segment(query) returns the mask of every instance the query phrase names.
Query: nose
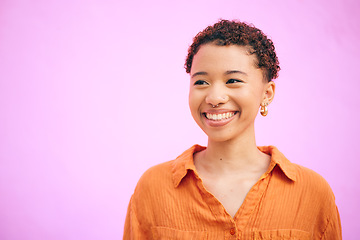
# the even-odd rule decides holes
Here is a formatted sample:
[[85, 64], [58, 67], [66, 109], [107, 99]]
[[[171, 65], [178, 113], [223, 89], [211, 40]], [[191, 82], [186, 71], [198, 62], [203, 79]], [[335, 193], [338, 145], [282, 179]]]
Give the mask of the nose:
[[227, 94], [225, 89], [224, 89], [220, 86], [215, 86], [213, 85], [209, 90], [209, 92], [208, 92], [205, 100], [207, 104], [209, 104], [213, 106], [215, 106], [226, 103], [229, 99], [228, 94]]

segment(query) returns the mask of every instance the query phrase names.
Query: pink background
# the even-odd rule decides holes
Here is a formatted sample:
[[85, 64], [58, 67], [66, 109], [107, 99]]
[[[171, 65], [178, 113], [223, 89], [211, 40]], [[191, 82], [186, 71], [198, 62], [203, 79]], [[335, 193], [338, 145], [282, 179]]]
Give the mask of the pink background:
[[278, 80], [275, 99], [269, 108], [269, 115], [265, 118], [259, 116], [257, 120], [257, 137], [259, 145], [276, 145], [292, 161], [313, 169], [325, 177], [334, 191], [342, 220], [344, 239], [358, 239], [360, 232], [358, 216], [360, 215], [359, 158], [360, 115], [359, 111], [360, 93], [359, 67], [360, 59], [360, 32], [359, 1], [352, 0], [242, 1], [225, 1], [201, 0], [166, 1], [62, 0], [27, 1], [23, 0], [0, 0], [0, 240], [7, 240], [79, 240], [121, 239], [128, 201], [140, 176], [148, 167], [174, 158], [195, 143], [206, 144], [206, 138], [191, 117], [187, 102], [188, 78], [183, 66], [188, 46], [196, 33], [221, 18], [232, 19], [236, 18], [255, 24], [272, 38], [276, 47], [282, 69]]

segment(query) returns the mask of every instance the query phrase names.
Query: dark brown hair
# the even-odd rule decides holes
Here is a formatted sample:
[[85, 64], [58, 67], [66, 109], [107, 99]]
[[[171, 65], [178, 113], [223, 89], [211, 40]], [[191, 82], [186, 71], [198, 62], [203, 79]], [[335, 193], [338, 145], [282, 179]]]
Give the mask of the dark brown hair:
[[267, 81], [270, 81], [278, 77], [278, 71], [280, 70], [279, 63], [272, 40], [268, 39], [266, 35], [259, 29], [251, 25], [235, 20], [230, 21], [228, 20], [221, 20], [212, 26], [209, 26], [195, 36], [191, 45], [188, 50], [188, 54], [186, 59], [185, 66], [186, 72], [190, 73], [194, 56], [198, 51], [201, 45], [208, 43], [214, 43], [219, 46], [236, 45], [244, 46], [248, 47], [249, 54], [256, 54], [257, 58], [256, 66], [264, 70], [264, 76]]

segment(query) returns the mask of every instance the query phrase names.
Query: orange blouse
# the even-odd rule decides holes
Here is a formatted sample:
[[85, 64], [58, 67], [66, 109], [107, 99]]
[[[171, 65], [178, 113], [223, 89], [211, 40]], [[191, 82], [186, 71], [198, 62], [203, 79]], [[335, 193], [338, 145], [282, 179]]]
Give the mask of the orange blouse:
[[234, 218], [229, 215], [219, 201], [209, 192], [205, 188], [195, 168], [193, 161], [193, 154], [206, 148], [196, 144], [174, 160], [160, 164], [151, 168], [145, 172], [139, 181], [130, 201], [126, 218], [123, 239], [215, 239], [297, 239], [301, 240], [310, 239], [342, 240], [340, 219], [333, 193], [328, 184], [320, 175], [306, 168], [292, 163], [280, 152], [272, 146], [258, 148], [265, 153], [271, 155], [271, 161], [267, 171], [250, 190]]

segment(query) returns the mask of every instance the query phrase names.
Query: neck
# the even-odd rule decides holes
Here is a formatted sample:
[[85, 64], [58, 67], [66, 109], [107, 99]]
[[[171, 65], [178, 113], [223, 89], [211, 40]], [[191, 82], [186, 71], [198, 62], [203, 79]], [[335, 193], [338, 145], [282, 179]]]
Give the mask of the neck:
[[210, 139], [208, 141], [208, 145], [206, 150], [202, 152], [199, 158], [201, 165], [209, 170], [228, 172], [233, 172], [246, 171], [250, 169], [257, 168], [260, 166], [263, 167], [267, 164], [270, 158], [269, 156], [263, 153], [257, 148], [255, 139], [255, 135], [254, 133], [244, 137], [239, 137], [236, 139], [224, 142], [214, 141]]

